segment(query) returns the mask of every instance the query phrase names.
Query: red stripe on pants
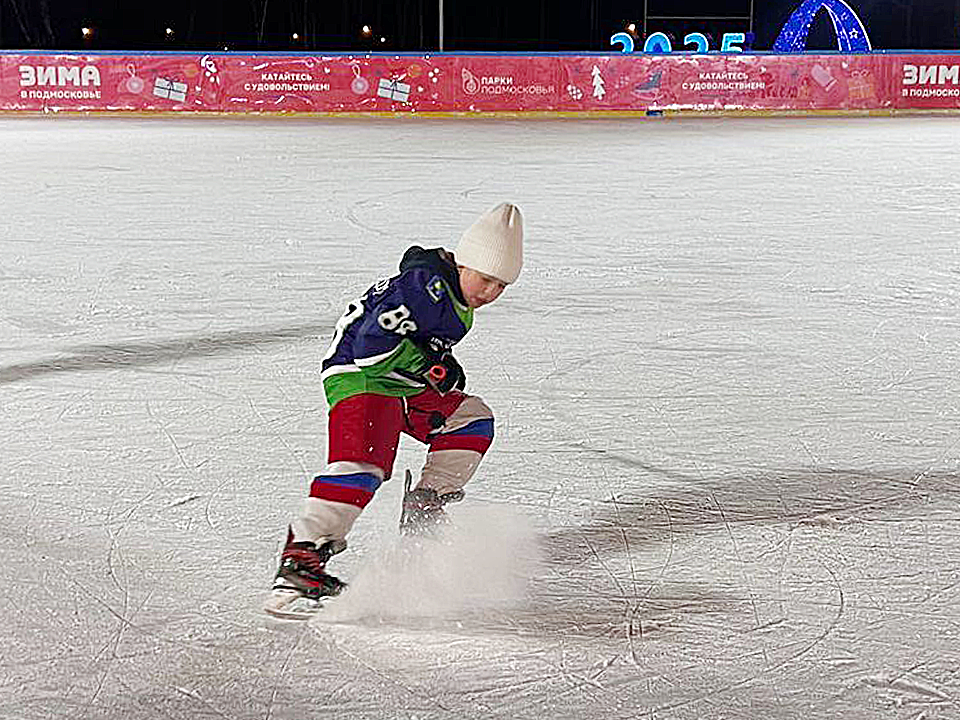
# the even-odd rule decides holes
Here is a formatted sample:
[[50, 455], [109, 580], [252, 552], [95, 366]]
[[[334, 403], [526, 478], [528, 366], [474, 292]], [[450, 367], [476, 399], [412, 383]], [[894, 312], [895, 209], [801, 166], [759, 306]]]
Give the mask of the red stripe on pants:
[[430, 452], [444, 450], [459, 449], [476, 451], [482, 455], [486, 452], [492, 442], [491, 438], [484, 436], [462, 435], [443, 435], [441, 434], [433, 438], [430, 442]]
[[360, 488], [352, 488], [320, 482], [315, 480], [311, 485], [310, 492], [310, 497], [353, 505], [363, 509], [370, 501], [373, 497], [374, 493]]

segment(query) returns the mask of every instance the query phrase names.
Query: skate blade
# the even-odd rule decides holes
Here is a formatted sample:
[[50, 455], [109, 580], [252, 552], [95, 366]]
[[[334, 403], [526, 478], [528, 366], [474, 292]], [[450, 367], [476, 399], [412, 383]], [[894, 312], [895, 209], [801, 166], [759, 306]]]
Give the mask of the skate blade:
[[307, 620], [315, 616], [323, 607], [326, 598], [315, 600], [307, 598], [295, 590], [279, 590], [274, 590], [264, 605], [265, 612], [277, 618], [295, 620]]

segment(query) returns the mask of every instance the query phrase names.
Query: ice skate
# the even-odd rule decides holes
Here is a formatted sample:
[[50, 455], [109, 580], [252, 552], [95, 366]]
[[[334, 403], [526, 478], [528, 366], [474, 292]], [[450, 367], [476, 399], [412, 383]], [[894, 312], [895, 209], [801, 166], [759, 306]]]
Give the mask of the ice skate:
[[329, 541], [317, 547], [314, 542], [293, 542], [291, 532], [283, 552], [270, 597], [265, 605], [265, 611], [277, 617], [289, 619], [307, 619], [321, 609], [325, 601], [340, 594], [346, 587], [346, 583], [326, 572], [325, 566], [330, 557], [346, 548], [345, 541]]
[[448, 504], [461, 501], [465, 495], [462, 490], [440, 495], [435, 490], [428, 488], [411, 489], [412, 483], [412, 475], [408, 469], [405, 479], [404, 493], [400, 523], [401, 534], [409, 536], [433, 534], [449, 521], [443, 507]]

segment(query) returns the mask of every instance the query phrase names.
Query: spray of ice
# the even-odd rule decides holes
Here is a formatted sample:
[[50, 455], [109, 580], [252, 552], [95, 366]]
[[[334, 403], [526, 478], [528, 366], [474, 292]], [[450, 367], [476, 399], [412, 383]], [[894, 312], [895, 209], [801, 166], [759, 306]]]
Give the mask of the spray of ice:
[[536, 576], [539, 560], [535, 534], [529, 520], [516, 511], [505, 506], [472, 505], [451, 510], [452, 521], [433, 537], [395, 537], [385, 540], [383, 550], [374, 552], [344, 595], [329, 604], [318, 619], [322, 622], [372, 621], [408, 618], [437, 618], [517, 606], [525, 600], [529, 578]]

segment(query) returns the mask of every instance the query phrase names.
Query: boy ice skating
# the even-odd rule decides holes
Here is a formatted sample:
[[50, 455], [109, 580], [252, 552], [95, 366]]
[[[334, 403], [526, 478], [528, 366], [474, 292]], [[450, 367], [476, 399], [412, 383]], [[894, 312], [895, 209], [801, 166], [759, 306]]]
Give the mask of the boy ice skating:
[[455, 252], [413, 246], [404, 253], [398, 275], [377, 282], [358, 300], [351, 302], [336, 325], [333, 340], [322, 364], [324, 389], [330, 407], [328, 423], [328, 461], [324, 471], [313, 480], [302, 514], [290, 524], [268, 610], [280, 615], [295, 604], [308, 611], [316, 608], [321, 597], [339, 594], [346, 585], [325, 570], [329, 558], [346, 548], [346, 535], [379, 486], [390, 477], [401, 432], [427, 445], [427, 456], [416, 488], [404, 497], [404, 532], [441, 521], [445, 504], [463, 498], [462, 488], [471, 479], [493, 438], [493, 415], [481, 398], [464, 393], [465, 374], [450, 350], [472, 327], [474, 310], [495, 300], [518, 277], [522, 264], [522, 217], [518, 208], [505, 202], [480, 217], [463, 233]]

